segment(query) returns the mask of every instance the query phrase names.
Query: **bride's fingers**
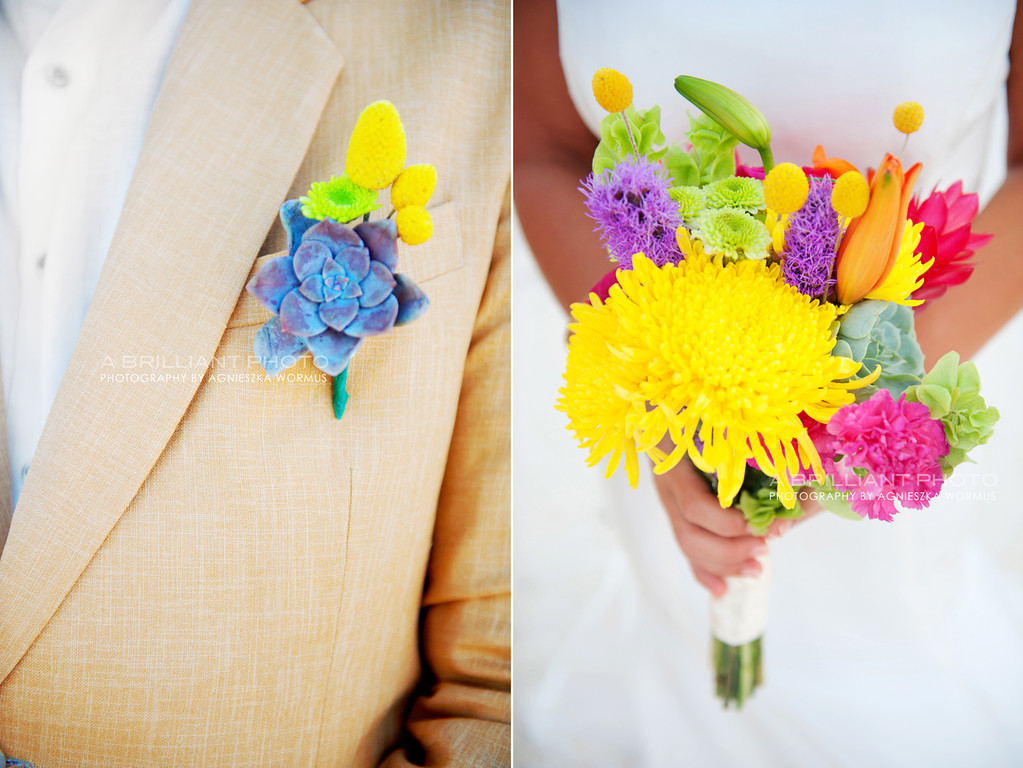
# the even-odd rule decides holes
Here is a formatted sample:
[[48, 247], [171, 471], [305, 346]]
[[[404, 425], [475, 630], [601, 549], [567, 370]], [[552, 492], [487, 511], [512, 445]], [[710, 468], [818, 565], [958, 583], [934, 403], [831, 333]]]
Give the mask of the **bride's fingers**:
[[691, 569], [696, 580], [707, 589], [711, 592], [714, 597], [721, 597], [725, 593], [727, 588], [724, 580], [718, 576], [696, 565], [691, 564]]
[[739, 537], [749, 534], [749, 528], [743, 515], [739, 510], [732, 508], [721, 508], [715, 497], [708, 494], [706, 499], [693, 499], [678, 511], [690, 522], [721, 537]]
[[657, 478], [657, 485], [669, 516], [673, 518], [681, 516], [690, 522], [716, 534], [726, 537], [742, 536], [748, 533], [747, 524], [741, 512], [733, 508], [722, 508], [701, 477], [687, 464], [680, 464], [661, 477]]
[[692, 562], [719, 575], [728, 575], [740, 573], [747, 567], [753, 567], [746, 561], [753, 561], [759, 555], [764, 554], [769, 550], [762, 538], [747, 535], [739, 537], [723, 537], [683, 520], [681, 525], [676, 528], [676, 535], [683, 550]]

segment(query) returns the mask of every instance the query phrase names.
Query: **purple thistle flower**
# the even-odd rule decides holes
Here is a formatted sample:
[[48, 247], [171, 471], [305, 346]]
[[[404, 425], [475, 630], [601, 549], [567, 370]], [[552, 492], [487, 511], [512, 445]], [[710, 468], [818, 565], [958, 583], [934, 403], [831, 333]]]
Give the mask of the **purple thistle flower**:
[[809, 195], [804, 206], [790, 217], [785, 239], [785, 252], [782, 269], [786, 283], [796, 288], [800, 293], [815, 298], [824, 299], [835, 281], [833, 275], [839, 229], [838, 217], [831, 205], [832, 180], [828, 177], [811, 179]]
[[599, 232], [604, 245], [621, 268], [632, 269], [632, 256], [640, 251], [659, 266], [669, 263], [678, 263], [683, 258], [676, 241], [675, 231], [682, 223], [677, 204], [668, 195], [669, 182], [659, 167], [642, 157], [629, 157], [607, 170], [597, 179], [591, 174], [580, 189], [585, 193], [588, 215], [598, 223], [594, 230]]

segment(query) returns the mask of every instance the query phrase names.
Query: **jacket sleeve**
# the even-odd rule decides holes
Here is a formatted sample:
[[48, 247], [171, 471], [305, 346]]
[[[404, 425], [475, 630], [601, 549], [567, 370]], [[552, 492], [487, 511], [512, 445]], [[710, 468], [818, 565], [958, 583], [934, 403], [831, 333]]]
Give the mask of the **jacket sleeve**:
[[510, 192], [505, 194], [489, 273], [475, 324], [464, 372], [455, 426], [441, 490], [423, 605], [422, 636], [424, 679], [434, 683], [411, 707], [406, 727], [413, 743], [389, 755], [384, 764], [388, 768], [417, 764], [433, 766], [510, 766], [511, 613], [510, 408]]

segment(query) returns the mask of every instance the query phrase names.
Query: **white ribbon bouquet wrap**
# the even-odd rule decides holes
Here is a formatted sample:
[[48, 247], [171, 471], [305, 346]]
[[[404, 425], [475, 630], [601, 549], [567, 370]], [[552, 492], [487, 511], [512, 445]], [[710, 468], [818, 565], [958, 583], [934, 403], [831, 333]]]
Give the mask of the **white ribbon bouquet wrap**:
[[713, 652], [717, 694], [727, 707], [732, 700], [740, 707], [762, 680], [762, 643], [767, 624], [769, 605], [769, 590], [773, 575], [770, 553], [755, 558], [761, 563], [761, 572], [755, 576], [730, 576], [725, 579], [727, 590], [723, 596], [710, 600], [710, 624], [714, 647]]

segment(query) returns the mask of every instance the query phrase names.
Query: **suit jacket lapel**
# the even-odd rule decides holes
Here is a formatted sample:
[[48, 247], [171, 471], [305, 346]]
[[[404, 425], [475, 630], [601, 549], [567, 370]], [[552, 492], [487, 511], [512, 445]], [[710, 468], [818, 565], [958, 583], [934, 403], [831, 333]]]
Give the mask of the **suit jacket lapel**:
[[0, 374], [0, 552], [2, 552], [10, 528], [12, 511], [12, 493], [6, 422], [6, 412], [2, 379]]
[[152, 114], [143, 149], [100, 282], [26, 480], [0, 564], [0, 680], [4, 680], [51, 617], [140, 488], [186, 410], [204, 374], [202, 366], [163, 372], [184, 374], [179, 381], [144, 384], [115, 374], [147, 371], [139, 365], [211, 359], [254, 259], [297, 171], [342, 64], [340, 54], [298, 0], [251, 0], [243, 4], [193, 0]]

